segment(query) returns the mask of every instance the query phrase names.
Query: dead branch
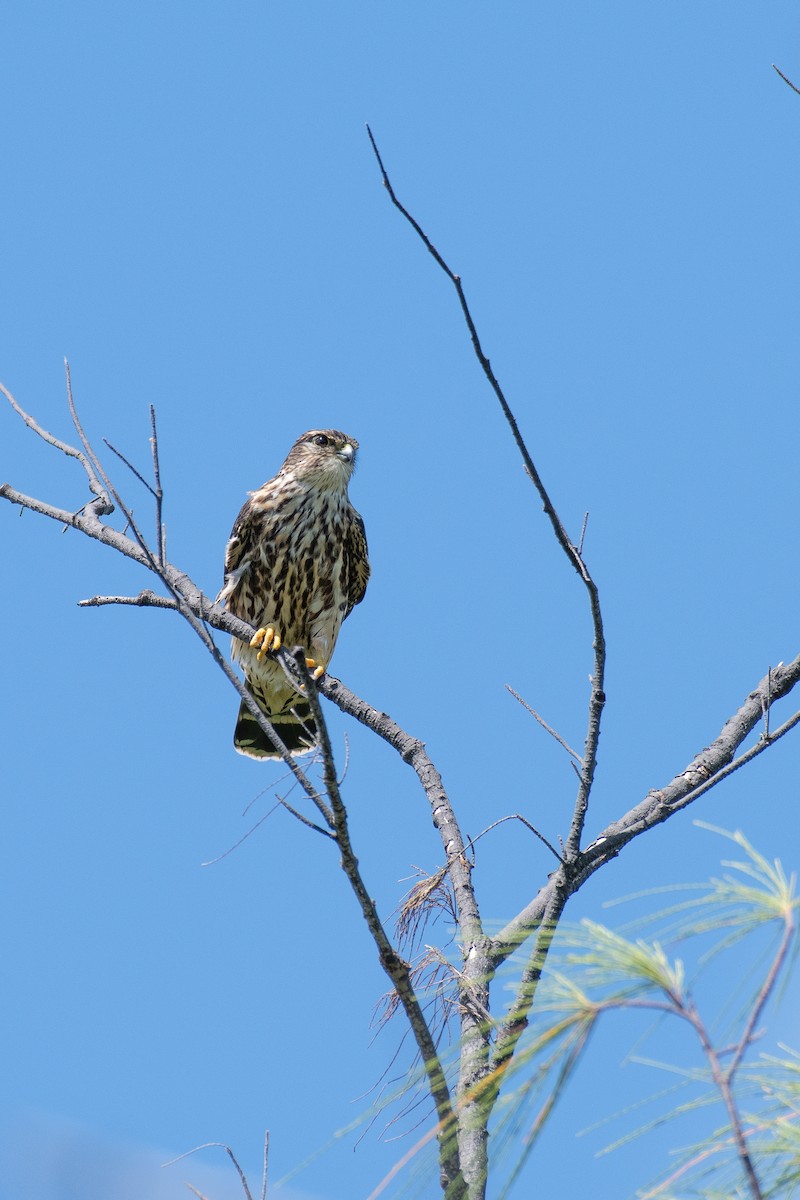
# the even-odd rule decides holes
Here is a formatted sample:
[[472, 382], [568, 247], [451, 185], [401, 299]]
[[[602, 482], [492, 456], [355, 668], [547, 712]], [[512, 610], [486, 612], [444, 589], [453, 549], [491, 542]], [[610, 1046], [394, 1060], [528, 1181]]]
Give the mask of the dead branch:
[[547, 723], [536, 710], [533, 709], [510, 685], [506, 684], [506, 689], [534, 718], [562, 747], [568, 754], [578, 767], [583, 769], [584, 765], [584, 760], [569, 745], [562, 736]]
[[499, 818], [486, 827], [481, 833], [470, 839], [467, 845], [467, 849], [472, 848], [480, 839], [500, 825], [510, 821], [519, 821], [547, 847], [559, 863], [564, 864], [564, 860], [562, 856], [545, 836], [526, 818], [517, 812]]
[[794, 714], [767, 737], [762, 735], [754, 746], [735, 758], [737, 750], [761, 720], [764, 705], [772, 706], [779, 699], [789, 694], [800, 681], [800, 654], [791, 663], [772, 668], [724, 725], [710, 745], [698, 753], [689, 765], [662, 788], [652, 791], [618, 820], [609, 824], [581, 854], [565, 877], [560, 871], [542, 888], [537, 896], [493, 939], [491, 960], [495, 968], [524, 941], [526, 934], [540, 925], [555, 888], [562, 887], [572, 895], [602, 866], [620, 853], [621, 849], [635, 838], [683, 810], [731, 774], [770, 748], [800, 723], [800, 711]]
[[772, 66], [781, 79], [796, 93], [800, 96], [800, 90], [773, 62]]
[[460, 276], [452, 270], [434, 244], [417, 221], [397, 197], [371, 130], [367, 124], [367, 133], [380, 170], [383, 182], [392, 203], [410, 225], [453, 285], [468, 329], [476, 357], [497, 399], [523, 461], [524, 467], [539, 496], [558, 543], [585, 586], [588, 596], [594, 633], [593, 643], [594, 665], [591, 683], [585, 751], [571, 826], [565, 849], [565, 857], [570, 861], [578, 855], [596, 766], [602, 713], [605, 702], [604, 684], [606, 649], [598, 588], [582, 557], [582, 533], [580, 550], [570, 539], [531, 456], [502, 388], [483, 349], [466, 297]]

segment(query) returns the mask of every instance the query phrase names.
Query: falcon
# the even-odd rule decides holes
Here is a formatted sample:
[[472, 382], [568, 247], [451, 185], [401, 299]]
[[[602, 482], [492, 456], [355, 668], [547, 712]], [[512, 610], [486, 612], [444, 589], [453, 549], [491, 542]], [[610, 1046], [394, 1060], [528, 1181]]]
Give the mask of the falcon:
[[[286, 748], [295, 756], [315, 748], [317, 731], [307, 700], [297, 691], [272, 653], [284, 645], [303, 647], [315, 679], [325, 671], [333, 652], [342, 623], [364, 596], [370, 572], [364, 523], [348, 498], [348, 485], [355, 467], [358, 442], [339, 430], [306, 431], [294, 444], [278, 474], [249, 495], [236, 520], [225, 552], [225, 582], [217, 600], [236, 616], [258, 628], [250, 643], [233, 638], [232, 658], [243, 666], [246, 688], [267, 717]], [[252, 758], [280, 758], [280, 754], [242, 701], [234, 734], [235, 750]]]

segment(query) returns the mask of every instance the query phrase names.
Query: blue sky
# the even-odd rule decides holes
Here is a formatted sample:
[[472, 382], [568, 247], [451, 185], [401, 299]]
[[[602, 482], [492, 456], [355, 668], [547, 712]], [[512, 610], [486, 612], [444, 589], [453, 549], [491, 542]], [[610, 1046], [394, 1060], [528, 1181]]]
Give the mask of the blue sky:
[[[574, 745], [582, 742], [591, 636], [584, 596], [553, 540], [478, 366], [448, 283], [385, 197], [363, 126], [370, 121], [396, 188], [464, 282], [484, 344], [564, 522], [576, 537], [589, 510], [585, 556], [601, 588], [609, 644], [608, 699], [589, 833], [668, 780], [710, 741], [770, 666], [797, 654], [797, 316], [800, 101], [770, 68], [800, 79], [800, 18], [795, 4], [378, 4], [30, 3], [3, 5], [0, 377], [46, 428], [70, 439], [61, 360], [70, 358], [76, 402], [96, 446], [106, 437], [143, 468], [148, 463], [148, 404], [158, 410], [169, 556], [212, 595], [219, 588], [225, 539], [246, 492], [271, 476], [303, 429], [334, 425], [362, 442], [351, 496], [366, 520], [374, 573], [367, 596], [342, 631], [332, 671], [429, 744], [468, 836], [519, 810], [555, 840], [567, 830], [575, 782], [564, 755], [503, 689], [509, 682]], [[237, 851], [208, 867], [272, 806], [280, 771], [236, 757], [230, 745], [237, 698], [177, 618], [157, 611], [77, 608], [92, 594], [134, 592], [150, 583], [136, 568], [95, 544], [7, 506], [0, 514], [4, 564], [2, 960], [7, 974], [0, 1099], [6, 1130], [0, 1200], [88, 1200], [183, 1195], [184, 1177], [222, 1200], [238, 1191], [211, 1156], [163, 1172], [155, 1164], [207, 1140], [229, 1141], [254, 1173], [268, 1127], [275, 1180], [324, 1149], [280, 1196], [324, 1200], [366, 1196], [409, 1143], [337, 1133], [362, 1114], [400, 1034], [369, 1029], [385, 981], [329, 846], [276, 812]], [[413, 776], [386, 748], [332, 712], [339, 761], [350, 738], [346, 796], [363, 873], [388, 920], [415, 869], [437, 868], [441, 850]], [[609, 1109], [651, 1086], [615, 1069], [622, 1052], [613, 1042], [593, 1056], [549, 1132], [536, 1172], [548, 1191], [566, 1154], [597, 1197], [626, 1195], [653, 1173], [653, 1151], [641, 1146], [595, 1161], [602, 1137], [573, 1138], [597, 1113], [597, 1079], [609, 1080]], [[762, 851], [796, 868], [799, 742], [790, 738], [711, 794], [693, 815], [746, 832]], [[602, 917], [602, 902], [649, 884], [706, 878], [725, 851], [686, 814], [641, 840], [588, 886], [571, 912]], [[543, 848], [506, 824], [481, 842], [476, 875], [484, 916], [499, 925], [521, 908], [552, 867]], [[33, 439], [10, 410], [0, 413], [0, 476], [21, 490], [76, 510], [87, 498], [79, 469]], [[146, 494], [109, 462], [142, 523], [151, 522]], [[798, 1046], [800, 1029], [788, 1001], [775, 1018], [774, 1033]]]

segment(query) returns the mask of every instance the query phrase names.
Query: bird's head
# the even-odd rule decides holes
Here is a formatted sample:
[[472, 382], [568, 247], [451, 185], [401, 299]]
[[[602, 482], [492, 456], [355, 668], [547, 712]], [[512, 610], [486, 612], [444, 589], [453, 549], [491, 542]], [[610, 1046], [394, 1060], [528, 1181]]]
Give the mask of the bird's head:
[[345, 489], [355, 468], [358, 441], [340, 431], [328, 429], [324, 430], [312, 430], [305, 433], [295, 442], [283, 466], [281, 474], [291, 473], [296, 479], [322, 489]]

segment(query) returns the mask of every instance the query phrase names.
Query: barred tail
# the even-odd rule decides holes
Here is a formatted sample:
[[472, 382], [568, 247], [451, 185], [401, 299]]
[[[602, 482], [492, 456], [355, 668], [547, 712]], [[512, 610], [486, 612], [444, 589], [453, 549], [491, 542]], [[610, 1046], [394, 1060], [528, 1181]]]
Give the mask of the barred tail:
[[[294, 756], [305, 754], [315, 748], [317, 730], [307, 702], [297, 696], [297, 702], [292, 705], [293, 712], [284, 712], [274, 715], [265, 710], [265, 714], [286, 748]], [[257, 759], [271, 758], [278, 759], [280, 754], [242, 700], [234, 734], [234, 747], [240, 754]]]

